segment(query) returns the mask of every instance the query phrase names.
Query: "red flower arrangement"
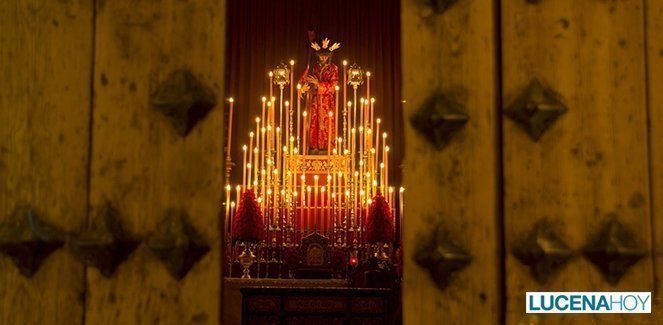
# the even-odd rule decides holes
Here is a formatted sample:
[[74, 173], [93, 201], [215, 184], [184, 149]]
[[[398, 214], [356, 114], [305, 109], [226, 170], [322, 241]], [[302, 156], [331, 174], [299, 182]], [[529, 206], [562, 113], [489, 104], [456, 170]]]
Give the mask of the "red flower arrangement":
[[234, 241], [254, 242], [261, 241], [264, 237], [264, 226], [262, 213], [254, 195], [253, 190], [249, 189], [243, 193], [237, 209], [237, 212], [232, 223], [232, 237]]
[[368, 213], [366, 224], [366, 240], [370, 243], [392, 243], [394, 240], [394, 225], [390, 207], [385, 198], [379, 191], [376, 196], [372, 200]]

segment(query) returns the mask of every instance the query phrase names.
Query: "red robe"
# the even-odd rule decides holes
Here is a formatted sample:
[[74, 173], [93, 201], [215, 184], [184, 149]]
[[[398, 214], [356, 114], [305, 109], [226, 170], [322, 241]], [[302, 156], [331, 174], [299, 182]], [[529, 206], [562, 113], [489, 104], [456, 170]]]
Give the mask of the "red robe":
[[[338, 81], [338, 67], [331, 63], [325, 66], [315, 65], [311, 71], [307, 70], [302, 78], [304, 83], [308, 75], [314, 76], [319, 82], [317, 88], [311, 88], [307, 103], [307, 109], [310, 113], [310, 117], [308, 139], [308, 147], [312, 149], [327, 150], [329, 133], [328, 127], [329, 123], [328, 113], [335, 110], [335, 87]], [[335, 147], [335, 133], [333, 130], [335, 123], [333, 119], [331, 120], [332, 132], [331, 147]]]

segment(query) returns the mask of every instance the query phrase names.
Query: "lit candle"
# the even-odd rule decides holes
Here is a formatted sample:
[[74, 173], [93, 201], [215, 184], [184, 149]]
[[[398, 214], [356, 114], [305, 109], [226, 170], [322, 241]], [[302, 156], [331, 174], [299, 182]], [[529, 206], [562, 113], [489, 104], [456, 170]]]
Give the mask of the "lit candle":
[[285, 105], [286, 114], [285, 129], [285, 134], [286, 144], [290, 137], [290, 102], [288, 101], [286, 101], [284, 105]]
[[231, 202], [230, 203], [230, 215], [228, 219], [228, 225], [227, 230], [228, 228], [228, 233], [231, 233], [232, 229], [232, 221], [234, 213], [235, 207], [235, 202], [233, 201]]
[[381, 162], [379, 166], [380, 168], [380, 179], [381, 179], [380, 183], [381, 193], [384, 193], [385, 191], [386, 185], [384, 179], [385, 181], [384, 174], [384, 162]]
[[300, 130], [302, 126], [301, 124], [300, 113], [301, 90], [301, 85], [297, 83], [296, 89], [297, 87], [297, 108], [296, 106], [297, 112], [297, 126], [296, 124], [297, 130], [297, 139], [296, 137], [297, 142], [297, 146], [299, 146], [301, 137], [300, 136]]
[[281, 159], [281, 137], [280, 135], [281, 129], [280, 127], [276, 127], [275, 133], [276, 139], [275, 147], [276, 159], [275, 165], [278, 169], [280, 167]]
[[370, 81], [371, 73], [372, 72], [368, 71], [366, 73], [367, 80], [366, 95], [366, 100], [368, 101], [370, 97]]
[[304, 122], [303, 125], [303, 143], [302, 154], [305, 155], [307, 154], [307, 129], [306, 131], [307, 125], [307, 111], [303, 111], [302, 115], [303, 117]]
[[388, 179], [389, 177], [389, 173], [388, 154], [390, 149], [389, 146], [385, 146], [384, 151], [384, 156], [385, 156], [384, 160], [385, 164], [385, 184], [387, 187], [389, 183]]
[[270, 98], [273, 97], [273, 72], [270, 71], [268, 74], [269, 78], [269, 94]]
[[[405, 190], [405, 188], [404, 187], [400, 187], [399, 192], [399, 200], [398, 198], [399, 204], [399, 214], [398, 212], [399, 220], [399, 228], [402, 229], [403, 219], [403, 209], [404, 205], [403, 198], [403, 194]], [[402, 234], [402, 230], [398, 233]]]
[[[249, 178], [248, 182], [250, 183], [251, 181], [251, 176], [250, 176], [252, 173], [251, 171], [252, 167], [251, 163], [248, 163], [246, 166], [247, 171], [249, 175]], [[245, 189], [247, 188], [246, 185], [243, 184], [243, 188]], [[250, 188], [250, 185], [247, 187]]]
[[344, 103], [347, 102], [347, 66], [348, 62], [347, 60], [343, 60], [342, 62], [343, 66], [343, 101]]
[[[347, 139], [351, 139], [352, 141], [349, 143], [347, 148], [351, 151], [350, 152], [354, 154], [352, 148], [352, 144], [354, 140], [355, 139], [351, 138], [350, 130], [354, 128], [353, 119], [354, 118], [350, 118], [348, 124], [349, 122], [348, 131], [347, 129], [348, 134], [347, 135]], [[352, 102], [348, 101], [347, 104], [347, 110], [350, 111], [351, 111], [352, 107]]]
[[335, 139], [337, 137], [338, 129], [338, 117], [340, 116], [339, 113], [339, 91], [340, 89], [338, 85], [336, 85], [335, 88], [335, 115], [334, 113], [335, 118], [334, 125], [335, 125], [333, 134], [334, 134]]
[[327, 151], [328, 161], [329, 161], [331, 153], [331, 145], [332, 133], [331, 129], [332, 125], [333, 113], [334, 112], [330, 111], [328, 113], [328, 122], [327, 145]]
[[350, 130], [351, 134], [350, 150], [351, 158], [351, 169], [354, 169], [355, 167], [355, 160], [356, 152], [355, 147], [356, 143], [355, 134], [355, 128], [353, 128]]
[[234, 100], [231, 96], [228, 100], [230, 104], [229, 107], [229, 121], [228, 125], [229, 125], [228, 129], [227, 150], [226, 154], [229, 160], [231, 149], [232, 128], [233, 120], [233, 114]]
[[249, 184], [247, 185], [252, 186], [252, 184], [254, 188], [256, 188], [258, 183], [258, 173], [259, 167], [257, 163], [257, 162], [259, 158], [259, 151], [258, 147], [255, 147], [253, 151], [253, 156], [254, 156], [252, 168], [253, 168], [253, 181], [251, 181], [251, 175], [249, 172]]
[[316, 221], [316, 229], [317, 227], [318, 222], [320, 226], [320, 232], [323, 233], [325, 228], [326, 208], [328, 204], [326, 200], [326, 188], [323, 184], [323, 186], [321, 186], [320, 209], [322, 210], [319, 214], [318, 219], [321, 219], [318, 221]]
[[380, 140], [379, 142], [380, 134], [380, 129], [381, 119], [378, 118], [376, 121], [376, 133], [375, 138], [376, 160], [381, 156], [379, 156]]
[[329, 226], [328, 225], [330, 224], [329, 220], [331, 217], [331, 206], [332, 208], [331, 201], [331, 195], [333, 192], [333, 188], [332, 177], [329, 173], [327, 176], [327, 187], [328, 189], [326, 199], [326, 206], [325, 225]]
[[318, 214], [317, 209], [318, 211], [318, 179], [319, 179], [318, 175], [314, 175], [314, 194], [313, 198], [314, 218], [314, 222], [315, 222], [314, 226], [317, 230], [317, 218]]
[[[255, 133], [251, 131], [252, 132], [249, 132], [250, 141], [249, 142], [249, 147], [246, 149], [251, 148], [250, 150], [252, 150], [252, 148], [254, 148], [253, 144]], [[254, 164], [254, 163], [251, 158], [253, 157], [250, 154], [249, 159], [249, 164], [250, 162], [253, 166]]]
[[307, 209], [306, 218], [306, 223], [307, 227], [306, 228], [307, 231], [310, 231], [311, 225], [311, 197], [310, 199], [311, 193], [311, 186], [307, 186], [306, 189], [307, 196], [306, 203], [306, 211]]
[[226, 197], [225, 208], [226, 210], [225, 217], [227, 221], [229, 219], [230, 205], [231, 187], [231, 185], [229, 184], [227, 184], [225, 188], [226, 190]]
[[364, 115], [364, 101], [365, 101], [362, 97], [360, 100], [360, 105], [359, 130], [360, 134], [359, 135], [360, 155], [363, 155], [364, 151], [363, 150], [363, 144], [364, 140], [363, 135], [363, 131], [365, 126]]
[[266, 117], [266, 104], [267, 98], [263, 96], [261, 99], [262, 103], [262, 107], [261, 114], [262, 112], [261, 118], [262, 116], [262, 123], [266, 123], [267, 122]]
[[[374, 108], [375, 98], [371, 98], [370, 101], [370, 128], [373, 129], [373, 121], [375, 117], [374, 114]], [[378, 133], [379, 135], [379, 132]]]
[[305, 197], [306, 193], [305, 188], [305, 175], [302, 173], [301, 177], [300, 175], [301, 182], [300, 193], [301, 191], [300, 206], [300, 223], [303, 229], [304, 223], [303, 217], [304, 215], [304, 207], [306, 202], [305, 201]]
[[236, 189], [236, 202], [240, 202], [241, 186], [239, 185], [237, 185], [235, 189]]
[[245, 189], [246, 187], [246, 178], [247, 166], [246, 162], [247, 150], [247, 146], [245, 145], [244, 144], [242, 148], [243, 152], [243, 159], [242, 166], [245, 168], [242, 168], [243, 172], [242, 185]]
[[294, 82], [294, 66], [295, 62], [292, 58], [289, 62], [291, 67], [290, 70], [290, 93], [289, 91], [290, 98], [289, 102], [292, 103], [293, 103], [293, 98], [294, 90], [293, 92]]

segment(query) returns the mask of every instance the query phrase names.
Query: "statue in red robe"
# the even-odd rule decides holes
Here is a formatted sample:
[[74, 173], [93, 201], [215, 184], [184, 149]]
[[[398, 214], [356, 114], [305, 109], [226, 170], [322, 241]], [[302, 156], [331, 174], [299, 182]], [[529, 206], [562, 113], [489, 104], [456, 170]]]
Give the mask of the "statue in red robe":
[[[332, 52], [340, 47], [340, 43], [335, 43], [329, 47], [329, 39], [324, 39], [321, 46], [314, 42], [310, 45], [315, 51], [317, 61], [312, 68], [307, 68], [300, 81], [302, 85], [301, 93], [307, 93], [306, 108], [310, 115], [308, 134], [307, 145], [313, 155], [321, 151], [326, 153], [328, 145], [335, 146], [335, 133], [333, 129], [335, 125], [333, 116], [330, 122], [329, 111], [334, 112], [336, 105], [335, 101], [336, 93], [335, 88], [338, 82], [338, 67], [331, 62]], [[328, 129], [330, 124], [333, 130]]]

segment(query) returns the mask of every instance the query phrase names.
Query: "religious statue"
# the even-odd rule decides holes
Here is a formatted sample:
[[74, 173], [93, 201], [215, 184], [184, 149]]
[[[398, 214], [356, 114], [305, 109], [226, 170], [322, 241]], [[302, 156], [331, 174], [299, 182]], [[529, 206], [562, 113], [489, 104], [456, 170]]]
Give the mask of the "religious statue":
[[[329, 121], [329, 112], [333, 112], [335, 108], [335, 95], [338, 78], [338, 67], [331, 62], [332, 52], [340, 47], [340, 43], [335, 43], [330, 46], [327, 37], [322, 42], [322, 47], [316, 42], [311, 42], [311, 48], [315, 50], [317, 61], [312, 68], [307, 67], [300, 81], [302, 85], [301, 92], [307, 94], [306, 108], [310, 113], [310, 117], [308, 139], [308, 146], [313, 154], [326, 151], [329, 146], [334, 147], [335, 144], [334, 137], [335, 132], [329, 129], [329, 125], [334, 126], [334, 120]], [[331, 116], [332, 119], [337, 117]]]

